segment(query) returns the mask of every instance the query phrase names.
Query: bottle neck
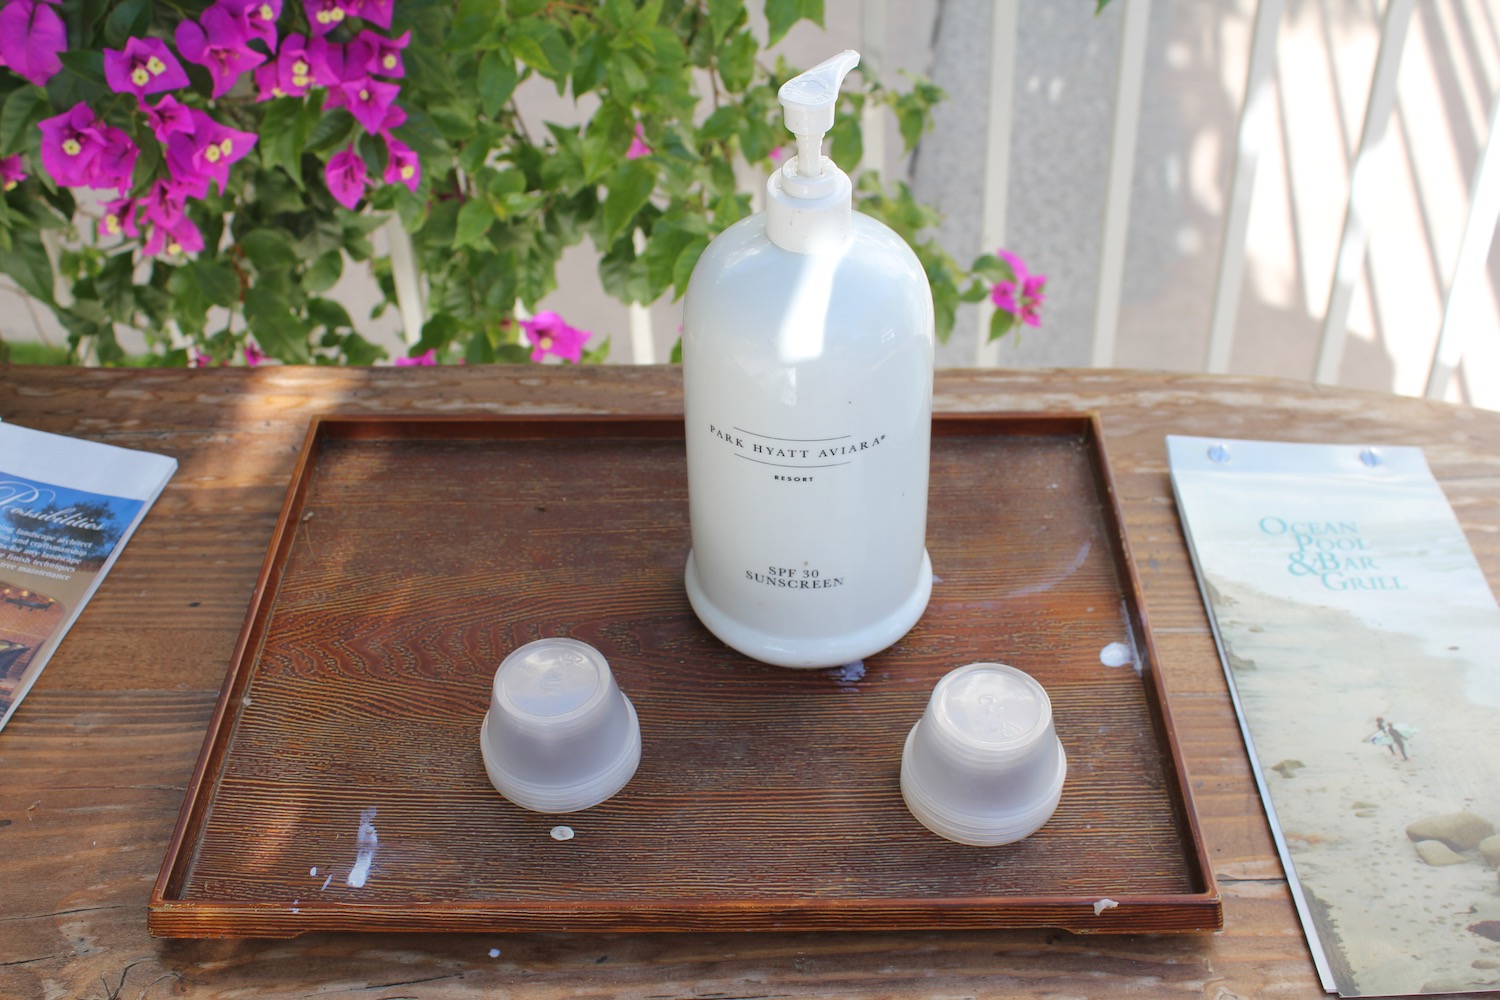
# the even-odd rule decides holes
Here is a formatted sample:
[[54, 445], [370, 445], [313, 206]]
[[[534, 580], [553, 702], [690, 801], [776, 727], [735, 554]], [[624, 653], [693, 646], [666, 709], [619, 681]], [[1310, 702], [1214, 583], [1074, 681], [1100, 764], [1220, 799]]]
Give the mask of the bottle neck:
[[829, 158], [821, 157], [821, 173], [812, 177], [803, 177], [796, 168], [800, 158], [794, 158], [772, 174], [767, 183], [767, 236], [780, 248], [797, 253], [814, 253], [840, 245], [848, 238], [852, 222], [852, 185], [847, 174], [837, 168]]

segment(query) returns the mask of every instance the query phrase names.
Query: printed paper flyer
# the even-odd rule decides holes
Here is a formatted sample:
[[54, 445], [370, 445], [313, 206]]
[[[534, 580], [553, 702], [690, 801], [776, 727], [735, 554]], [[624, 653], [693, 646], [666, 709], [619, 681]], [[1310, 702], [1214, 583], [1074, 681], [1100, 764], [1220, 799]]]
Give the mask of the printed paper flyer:
[[[175, 459], [0, 424], [0, 728], [6, 723], [176, 467]], [[100, 485], [111, 485], [115, 493], [97, 492]]]
[[1167, 443], [1178, 504], [1261, 790], [1325, 988], [1347, 997], [1500, 990], [1500, 667], [1500, 611], [1444, 494], [1416, 448], [1290, 444], [1172, 436]]

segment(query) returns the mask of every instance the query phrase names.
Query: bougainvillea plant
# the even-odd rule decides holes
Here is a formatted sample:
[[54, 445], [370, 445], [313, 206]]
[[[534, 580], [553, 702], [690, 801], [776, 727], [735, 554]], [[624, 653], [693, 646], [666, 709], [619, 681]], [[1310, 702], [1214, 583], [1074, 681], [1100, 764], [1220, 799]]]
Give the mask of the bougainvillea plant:
[[[587, 359], [586, 336], [553, 312], [530, 313], [554, 287], [562, 251], [588, 238], [596, 249], [605, 290], [626, 303], [679, 294], [707, 241], [751, 209], [732, 164], [770, 170], [785, 138], [775, 90], [797, 70], [763, 56], [798, 20], [822, 21], [822, 0], [766, 0], [766, 25], [753, 30], [743, 0], [508, 0], [3, 0], [0, 13], [0, 270], [64, 323], [72, 357], [123, 364], [120, 328], [144, 332], [147, 363], [372, 363], [385, 353], [358, 333], [359, 321], [327, 294], [350, 264], [371, 267], [383, 296], [376, 315], [397, 301], [391, 264], [376, 248], [375, 230], [394, 217], [410, 235], [427, 293], [427, 321], [406, 363]], [[991, 297], [1001, 306], [993, 333], [1027, 320], [1027, 276], [1007, 259], [988, 255], [961, 269], [931, 236], [937, 218], [902, 186], [865, 172], [859, 179], [860, 208], [888, 222], [912, 243], [932, 279], [940, 335], [951, 330], [957, 304]], [[891, 108], [908, 149], [921, 137], [940, 91], [924, 80], [898, 91], [869, 84], [849, 91], [831, 139], [835, 160], [853, 164], [861, 156], [860, 111], [870, 101]], [[539, 123], [518, 111], [517, 89], [549, 85], [591, 111], [580, 124]], [[1008, 312], [996, 288], [1017, 282]]]

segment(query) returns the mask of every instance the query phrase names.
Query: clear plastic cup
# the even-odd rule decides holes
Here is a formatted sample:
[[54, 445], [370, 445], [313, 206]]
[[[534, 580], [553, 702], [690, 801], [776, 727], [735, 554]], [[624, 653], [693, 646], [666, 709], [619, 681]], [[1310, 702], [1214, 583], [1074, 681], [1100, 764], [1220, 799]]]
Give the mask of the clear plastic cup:
[[640, 727], [633, 705], [619, 688], [606, 659], [589, 644], [569, 638], [547, 638], [528, 643], [507, 656], [495, 674], [490, 707], [481, 730], [481, 751], [490, 781], [504, 797], [525, 809], [548, 813], [574, 812], [599, 804], [620, 791], [634, 775], [641, 757]]
[[949, 672], [936, 684], [924, 713], [906, 738], [899, 783], [906, 803], [915, 818], [934, 833], [959, 843], [976, 846], [996, 846], [1020, 840], [1042, 827], [1057, 809], [1066, 775], [1066, 758], [1053, 724], [1050, 700], [1042, 686], [1026, 673], [1006, 664], [972, 663]]

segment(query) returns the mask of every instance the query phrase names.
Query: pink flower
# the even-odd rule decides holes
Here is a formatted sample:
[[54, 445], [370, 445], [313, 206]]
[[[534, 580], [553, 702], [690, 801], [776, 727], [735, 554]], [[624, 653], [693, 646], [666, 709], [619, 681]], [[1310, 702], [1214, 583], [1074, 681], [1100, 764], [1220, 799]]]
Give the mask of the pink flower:
[[98, 236], [102, 239], [115, 236], [137, 237], [139, 233], [136, 223], [137, 204], [132, 198], [125, 197], [103, 204], [103, 216], [97, 226]]
[[159, 179], [153, 185], [149, 192], [138, 201], [137, 206], [138, 213], [148, 222], [169, 227], [176, 225], [184, 217], [186, 202], [193, 194], [192, 185], [168, 179]]
[[410, 31], [405, 32], [398, 38], [387, 38], [366, 28], [349, 45], [349, 61], [370, 75], [397, 78], [405, 76], [401, 52], [409, 44]]
[[768, 155], [770, 159], [773, 163], [780, 164], [785, 156], [785, 151], [783, 147], [778, 146], [771, 149]]
[[206, 190], [209, 182], [217, 183], [221, 195], [226, 188], [230, 166], [248, 154], [259, 138], [256, 133], [234, 130], [215, 121], [207, 112], [192, 109], [189, 113], [193, 128], [189, 133], [178, 132], [169, 137], [166, 147], [166, 163], [174, 180]]
[[61, 69], [60, 53], [66, 50], [66, 31], [63, 21], [53, 7], [57, 0], [12, 0], [0, 10], [0, 59], [16, 73], [38, 87], [42, 86]]
[[249, 367], [254, 367], [267, 359], [267, 355], [253, 342], [247, 342], [243, 350], [245, 364]]
[[264, 43], [270, 52], [276, 52], [277, 46], [276, 20], [280, 16], [283, 0], [219, 0], [218, 4], [237, 22], [248, 40], [258, 40]]
[[638, 122], [635, 126], [633, 139], [625, 155], [627, 159], [631, 160], [651, 155], [653, 151], [646, 143], [642, 124]]
[[267, 56], [248, 47], [249, 36], [238, 18], [221, 4], [206, 8], [198, 21], [183, 20], [176, 29], [176, 42], [182, 57], [207, 69], [214, 82], [212, 97], [218, 98], [230, 91], [242, 73], [253, 69], [265, 61]]
[[120, 129], [101, 124], [99, 131], [102, 141], [98, 154], [93, 160], [86, 185], [96, 189], [116, 188], [123, 193], [131, 187], [135, 163], [139, 153], [139, 148], [127, 133]]
[[196, 252], [203, 249], [204, 241], [201, 232], [188, 216], [183, 214], [172, 224], [159, 223], [154, 226], [143, 250], [146, 255], [153, 256], [165, 253], [173, 255]]
[[429, 349], [422, 354], [412, 357], [399, 357], [394, 360], [394, 365], [403, 367], [420, 366], [437, 366], [436, 349]]
[[342, 23], [347, 15], [341, 0], [304, 0], [304, 6], [307, 19], [315, 36], [323, 36]]
[[21, 154], [16, 154], [6, 157], [0, 158], [0, 186], [5, 191], [10, 191], [17, 187], [20, 182], [26, 179], [27, 175], [24, 168], [24, 161]]
[[39, 125], [42, 135], [40, 154], [44, 168], [59, 186], [70, 187], [86, 186], [94, 163], [104, 146], [105, 141], [93, 110], [86, 103], [80, 102], [67, 112], [41, 121]]
[[388, 184], [404, 184], [414, 193], [421, 182], [421, 167], [419, 159], [411, 148], [393, 136], [387, 131], [382, 131], [382, 135], [385, 139], [388, 157], [383, 179]]
[[353, 210], [363, 195], [368, 182], [366, 163], [352, 146], [330, 158], [325, 170], [325, 178], [329, 191], [338, 202], [348, 209]]
[[535, 362], [543, 361], [550, 354], [577, 363], [581, 361], [582, 348], [592, 335], [588, 332], [571, 327], [556, 312], [546, 311], [520, 323], [533, 347], [529, 360]]
[[276, 80], [283, 93], [293, 96], [302, 96], [314, 82], [314, 62], [308, 48], [308, 39], [300, 34], [288, 34], [287, 39], [282, 45], [282, 50], [276, 57]]
[[383, 28], [389, 29], [392, 20], [394, 5], [394, 0], [343, 0], [342, 7], [348, 14], [373, 23]]
[[1041, 305], [1045, 297], [1043, 292], [1047, 279], [1045, 275], [1031, 275], [1023, 260], [1014, 253], [1002, 249], [997, 251], [997, 255], [1009, 264], [1015, 280], [998, 282], [992, 287], [991, 298], [996, 308], [1015, 316], [1028, 326], [1039, 326]]
[[178, 132], [191, 133], [194, 126], [189, 110], [172, 96], [168, 95], [160, 99], [154, 107], [142, 102], [142, 109], [146, 115], [148, 123], [158, 141], [164, 145], [167, 141], [169, 136]]
[[124, 50], [105, 49], [103, 54], [105, 78], [110, 88], [117, 93], [133, 93], [139, 98], [144, 95], [189, 86], [189, 78], [176, 57], [161, 39], [128, 38]]
[[400, 92], [400, 86], [366, 76], [340, 83], [336, 89], [332, 89], [326, 107], [345, 106], [368, 133], [375, 134], [380, 131], [387, 116], [388, 110]]
[[192, 366], [196, 368], [211, 367], [214, 363], [212, 357], [209, 355], [200, 351], [196, 348], [190, 349], [190, 355]]
[[386, 116], [381, 125], [380, 135], [389, 138], [392, 130], [398, 128], [407, 121], [407, 114], [402, 108], [393, 104], [388, 108]]
[[[316, 35], [306, 44], [312, 71], [313, 82], [326, 87], [335, 87], [345, 79], [347, 68], [347, 46], [334, 42], [330, 42], [320, 35]], [[354, 75], [358, 75], [357, 68]]]

